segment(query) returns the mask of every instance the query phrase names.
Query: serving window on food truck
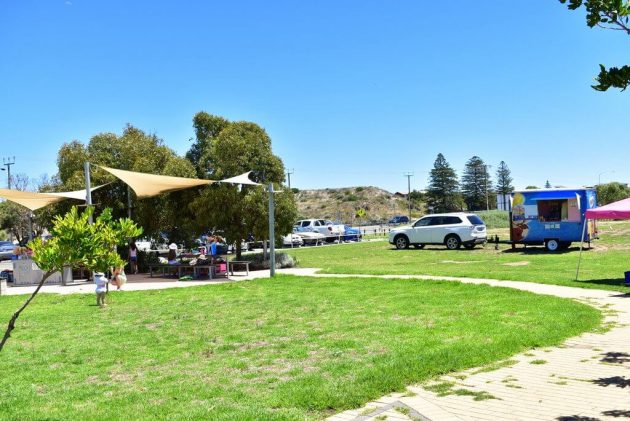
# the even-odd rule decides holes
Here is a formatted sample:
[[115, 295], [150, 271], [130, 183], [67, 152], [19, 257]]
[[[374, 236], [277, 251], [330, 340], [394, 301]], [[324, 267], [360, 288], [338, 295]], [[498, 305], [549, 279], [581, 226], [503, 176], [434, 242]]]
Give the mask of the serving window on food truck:
[[537, 204], [537, 208], [538, 220], [541, 222], [580, 222], [581, 220], [579, 195], [576, 193], [566, 196], [544, 197], [535, 199]]

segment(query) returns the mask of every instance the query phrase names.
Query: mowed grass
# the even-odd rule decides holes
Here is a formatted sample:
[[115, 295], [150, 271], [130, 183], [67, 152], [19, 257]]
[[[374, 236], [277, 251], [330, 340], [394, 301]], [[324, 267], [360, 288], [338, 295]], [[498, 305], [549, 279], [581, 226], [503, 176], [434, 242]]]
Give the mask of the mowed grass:
[[494, 244], [488, 244], [483, 248], [479, 246], [473, 250], [448, 251], [444, 246], [430, 246], [424, 249], [397, 250], [386, 241], [365, 242], [335, 246], [294, 249], [288, 253], [297, 258], [301, 267], [321, 268], [324, 273], [367, 274], [379, 275], [392, 274], [416, 274], [526, 281], [577, 287], [605, 289], [630, 292], [630, 288], [623, 286], [624, 271], [630, 271], [630, 222], [605, 222], [599, 224], [601, 239], [594, 242], [594, 249], [583, 251], [579, 281], [575, 281], [579, 252], [579, 244], [575, 244], [568, 251], [549, 253], [542, 247], [524, 247], [520, 244], [515, 252], [507, 245], [501, 243], [496, 251]]
[[[529, 348], [559, 344], [563, 339], [597, 327], [602, 319], [598, 310], [570, 300], [506, 289], [449, 282], [409, 280], [303, 278], [282, 275], [273, 279], [209, 286], [154, 291], [110, 293], [111, 303], [105, 310], [94, 306], [94, 295], [40, 295], [19, 320], [18, 328], [0, 357], [0, 419], [272, 419], [320, 419], [341, 410], [358, 407], [389, 392], [446, 372], [492, 363]], [[0, 319], [4, 323], [25, 297], [1, 296]]]

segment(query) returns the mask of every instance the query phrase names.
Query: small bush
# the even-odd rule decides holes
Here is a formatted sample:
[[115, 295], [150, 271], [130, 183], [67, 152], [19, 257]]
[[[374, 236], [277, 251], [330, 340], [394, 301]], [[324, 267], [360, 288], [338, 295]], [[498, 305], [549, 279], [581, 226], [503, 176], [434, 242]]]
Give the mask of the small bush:
[[364, 187], [356, 187], [355, 190], [356, 194], [357, 193], [364, 191]]

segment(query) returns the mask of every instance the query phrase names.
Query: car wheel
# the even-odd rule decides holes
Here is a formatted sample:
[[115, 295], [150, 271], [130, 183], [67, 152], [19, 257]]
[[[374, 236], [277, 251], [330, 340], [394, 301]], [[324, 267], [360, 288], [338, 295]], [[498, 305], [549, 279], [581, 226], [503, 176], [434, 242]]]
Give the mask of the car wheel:
[[401, 235], [395, 238], [395, 245], [397, 249], [407, 249], [409, 246], [409, 241], [407, 237], [403, 235]]
[[460, 248], [461, 244], [461, 242], [458, 236], [454, 235], [450, 235], [446, 237], [445, 242], [447, 249], [451, 250], [455, 250]]
[[422, 249], [426, 246], [423, 244], [414, 244], [414, 247], [417, 249]]
[[475, 244], [473, 243], [468, 243], [464, 244], [464, 247], [469, 250], [471, 250], [475, 248]]
[[549, 251], [553, 252], [558, 250], [560, 247], [560, 243], [558, 240], [554, 239], [550, 239], [545, 241], [545, 248]]

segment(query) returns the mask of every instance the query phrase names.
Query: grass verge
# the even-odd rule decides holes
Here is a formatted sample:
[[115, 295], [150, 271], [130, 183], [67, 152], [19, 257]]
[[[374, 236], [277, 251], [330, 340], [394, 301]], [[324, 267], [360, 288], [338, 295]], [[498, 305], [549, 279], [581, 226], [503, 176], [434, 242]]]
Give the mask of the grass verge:
[[[341, 410], [360, 407], [372, 399], [442, 374], [499, 361], [525, 349], [557, 344], [566, 338], [596, 328], [602, 315], [592, 307], [572, 301], [507, 289], [438, 281], [363, 279], [324, 279], [281, 276], [271, 279], [201, 287], [111, 294], [111, 305], [104, 309], [95, 308], [93, 295], [40, 295], [25, 313], [0, 359], [0, 418], [7, 419], [283, 419], [319, 419]], [[0, 319], [4, 321], [25, 297], [1, 296]]]

